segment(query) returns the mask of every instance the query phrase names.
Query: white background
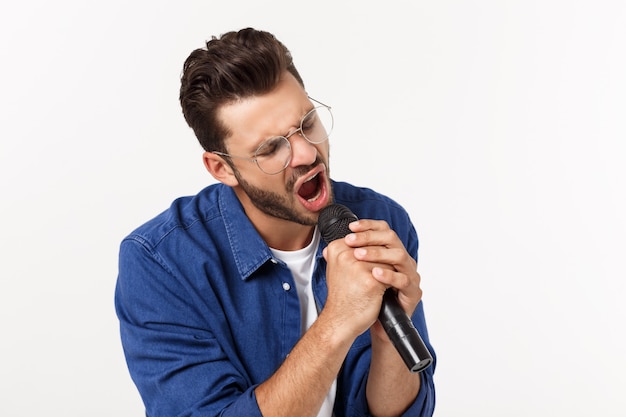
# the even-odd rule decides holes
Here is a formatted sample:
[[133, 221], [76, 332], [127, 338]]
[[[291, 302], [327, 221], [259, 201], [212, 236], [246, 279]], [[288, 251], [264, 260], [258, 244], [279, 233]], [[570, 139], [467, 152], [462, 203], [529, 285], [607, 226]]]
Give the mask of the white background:
[[625, 306], [626, 158], [626, 3], [618, 0], [364, 1], [105, 1], [75, 1], [4, 2], [0, 9], [0, 257], [0, 416], [142, 416], [144, 408], [125, 368], [113, 306], [119, 241], [132, 229], [166, 208], [175, 197], [194, 193], [213, 181], [202, 167], [200, 146], [183, 120], [177, 99], [180, 71], [185, 57], [212, 35], [247, 26], [273, 31], [291, 50], [311, 95], [333, 106], [337, 125], [331, 144], [333, 178], [371, 187], [395, 198], [410, 211], [421, 239], [420, 264], [430, 336], [438, 352], [436, 416], [622, 416], [626, 414]]

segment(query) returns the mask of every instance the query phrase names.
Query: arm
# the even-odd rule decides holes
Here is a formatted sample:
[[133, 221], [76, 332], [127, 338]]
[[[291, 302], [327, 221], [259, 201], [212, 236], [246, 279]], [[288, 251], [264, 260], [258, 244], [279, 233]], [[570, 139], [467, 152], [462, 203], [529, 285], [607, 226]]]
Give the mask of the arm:
[[277, 371], [267, 380], [256, 388], [256, 396], [258, 404], [263, 416], [268, 417], [296, 416], [311, 417], [316, 416], [340, 369], [351, 344], [349, 338], [342, 337], [336, 329], [331, 320], [326, 320], [323, 313], [303, 336]]
[[[121, 339], [129, 370], [145, 405], [147, 414], [152, 417], [183, 415], [192, 416], [261, 416], [254, 395], [254, 384], [242, 370], [242, 365], [234, 360], [235, 355], [219, 341], [214, 332], [220, 329], [221, 317], [213, 317], [213, 328], [207, 325], [207, 310], [198, 308], [198, 293], [187, 283], [144, 241], [131, 239], [124, 240], [120, 250], [119, 273], [115, 296], [115, 305], [120, 324]], [[201, 294], [215, 304], [208, 293]]]
[[336, 378], [355, 339], [364, 332], [376, 321], [380, 306], [380, 300], [386, 287], [370, 277], [372, 266], [365, 262], [360, 262], [353, 257], [351, 249], [340, 240], [336, 243], [332, 243], [324, 251], [324, 256], [327, 260], [326, 281], [328, 293], [324, 307], [317, 320], [297, 344], [278, 371], [269, 379], [258, 387], [256, 391], [257, 399], [264, 416], [315, 416], [332, 382]]
[[[270, 316], [262, 309], [241, 308], [238, 313], [248, 312], [258, 317], [255, 326], [267, 326], [263, 332], [259, 327], [239, 329], [241, 334], [258, 332], [264, 345], [256, 345], [256, 353], [245, 362], [241, 351], [227, 342], [233, 326], [232, 317], [223, 309], [225, 293], [216, 294], [213, 287], [200, 287], [190, 282], [142, 239], [126, 239], [120, 251], [120, 270], [116, 292], [116, 304], [125, 354], [131, 375], [145, 403], [148, 415], [153, 417], [178, 415], [199, 416], [315, 416], [339, 371], [356, 336], [366, 331], [376, 319], [379, 306], [373, 306], [355, 315], [355, 307], [374, 304], [364, 298], [379, 299], [383, 286], [370, 279], [369, 269], [361, 268], [359, 275], [372, 282], [375, 294], [360, 291], [360, 285], [349, 279], [329, 279], [329, 297], [317, 321], [294, 346], [285, 360], [267, 363], [275, 354], [277, 344], [283, 344], [281, 337], [270, 337], [283, 334], [279, 316]], [[260, 278], [244, 284], [232, 293], [250, 293], [248, 286], [261, 285], [271, 305], [276, 305], [275, 297]], [[233, 298], [229, 303], [243, 306], [247, 305]], [[197, 275], [188, 271], [187, 277]]]
[[[387, 287], [393, 287], [398, 290], [398, 298], [402, 307], [409, 315], [414, 314], [414, 322], [419, 322], [418, 330], [425, 337], [425, 326], [420, 302], [422, 295], [416, 261], [409, 254], [396, 234], [384, 221], [361, 220], [349, 225], [354, 234], [346, 236], [346, 243], [354, 248], [354, 257], [361, 261], [376, 265], [371, 270], [371, 277]], [[372, 355], [366, 393], [370, 411], [375, 417], [399, 416], [410, 409], [409, 415], [415, 415], [417, 406], [426, 400], [426, 394], [431, 393], [430, 397], [434, 397], [434, 388], [432, 384], [432, 368], [419, 374], [409, 372], [378, 321], [370, 329], [372, 345]], [[427, 415], [433, 414], [432, 407], [426, 406], [420, 411]], [[427, 380], [424, 389], [420, 391], [423, 380]]]

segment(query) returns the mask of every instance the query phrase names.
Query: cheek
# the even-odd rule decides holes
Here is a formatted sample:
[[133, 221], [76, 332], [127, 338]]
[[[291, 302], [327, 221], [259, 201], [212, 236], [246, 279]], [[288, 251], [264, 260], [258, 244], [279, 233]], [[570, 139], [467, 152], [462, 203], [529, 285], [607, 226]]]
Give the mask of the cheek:
[[325, 143], [315, 145], [315, 146], [317, 153], [317, 159], [318, 161], [327, 162], [329, 153], [329, 143], [328, 141], [324, 142]]
[[[285, 193], [285, 181], [284, 172], [276, 175], [266, 175], [260, 172], [253, 175], [249, 173], [244, 174], [244, 177], [239, 179], [240, 183], [253, 187], [259, 190], [275, 193]], [[287, 184], [287, 187], [292, 189], [295, 182], [290, 179]], [[258, 170], [258, 166], [254, 168]]]

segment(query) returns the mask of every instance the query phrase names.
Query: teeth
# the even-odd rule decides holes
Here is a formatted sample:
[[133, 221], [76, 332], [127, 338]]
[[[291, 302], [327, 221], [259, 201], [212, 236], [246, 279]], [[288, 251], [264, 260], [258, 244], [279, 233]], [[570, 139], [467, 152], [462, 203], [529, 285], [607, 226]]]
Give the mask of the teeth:
[[313, 202], [320, 196], [321, 192], [318, 192], [315, 196], [307, 200], [309, 202]]
[[[314, 196], [306, 200], [311, 203], [313, 202], [319, 198], [321, 194], [321, 187]], [[304, 184], [313, 180], [319, 175], [319, 172], [318, 172], [305, 179], [302, 184]]]

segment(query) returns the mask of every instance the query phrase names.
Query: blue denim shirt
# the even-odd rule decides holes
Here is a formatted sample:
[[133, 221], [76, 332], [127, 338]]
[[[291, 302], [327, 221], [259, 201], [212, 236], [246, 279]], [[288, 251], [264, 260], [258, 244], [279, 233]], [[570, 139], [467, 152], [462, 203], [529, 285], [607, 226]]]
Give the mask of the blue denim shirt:
[[[195, 196], [176, 199], [170, 208], [134, 231], [121, 242], [119, 272], [115, 295], [115, 306], [120, 323], [121, 339], [131, 376], [140, 393], [149, 417], [198, 416], [261, 416], [253, 389], [274, 373], [300, 338], [300, 309], [295, 283], [287, 266], [275, 257], [246, 216], [239, 201], [231, 188], [221, 184], [208, 186]], [[417, 258], [418, 241], [416, 232], [405, 210], [388, 198], [367, 189], [358, 188], [345, 183], [333, 182], [336, 203], [347, 205], [359, 218], [385, 219], [401, 238], [410, 254]], [[356, 338], [339, 373], [334, 411], [336, 416], [369, 416], [365, 390], [371, 352], [369, 331]], [[419, 395], [405, 416], [432, 416], [435, 400], [433, 377], [435, 363], [421, 373], [422, 383]], [[327, 295], [322, 242], [317, 252], [312, 284], [316, 303], [323, 308]], [[416, 327], [435, 358], [427, 333], [421, 302], [412, 317]]]

